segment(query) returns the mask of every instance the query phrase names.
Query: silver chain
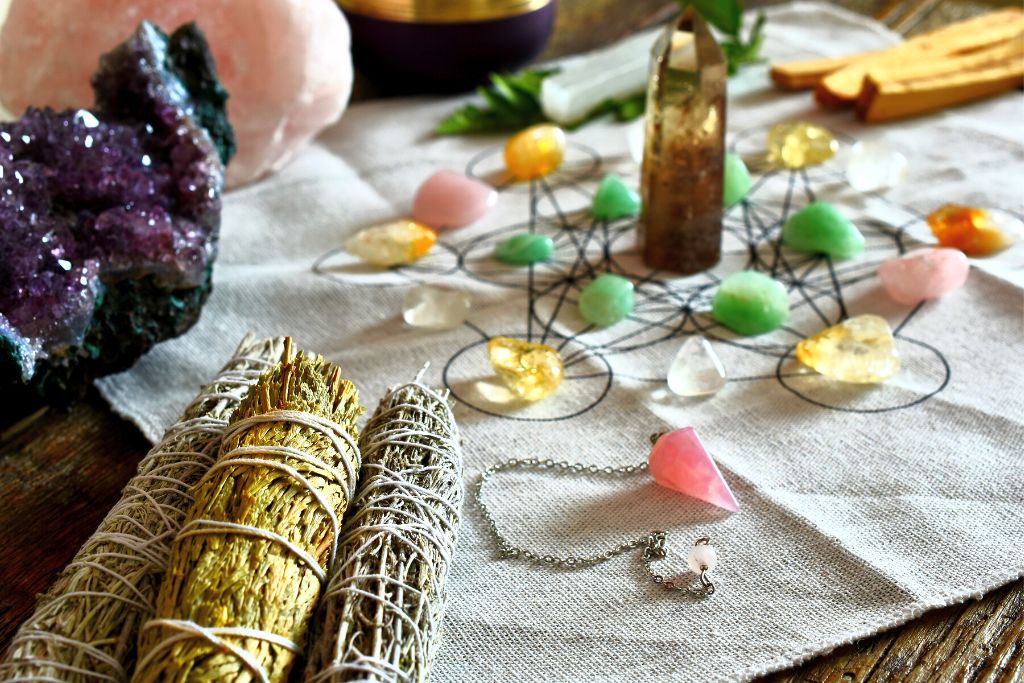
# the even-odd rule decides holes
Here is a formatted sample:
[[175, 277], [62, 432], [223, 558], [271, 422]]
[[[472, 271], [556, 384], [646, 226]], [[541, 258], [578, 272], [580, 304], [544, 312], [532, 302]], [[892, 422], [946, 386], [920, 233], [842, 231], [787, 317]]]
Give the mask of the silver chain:
[[[612, 477], [624, 477], [647, 471], [647, 464], [602, 467], [549, 459], [527, 458], [514, 458], [493, 465], [482, 473], [475, 488], [474, 499], [498, 548], [501, 559], [519, 560], [535, 565], [543, 565], [565, 569], [576, 569], [594, 566], [636, 549], [643, 548], [643, 559], [646, 570], [654, 582], [670, 590], [680, 591], [708, 597], [715, 592], [715, 586], [708, 576], [706, 567], [701, 573], [699, 587], [682, 584], [657, 573], [651, 564], [666, 557], [666, 533], [661, 530], [656, 530], [592, 555], [582, 556], [569, 555], [564, 557], [539, 553], [515, 545], [501, 531], [484, 498], [484, 486], [498, 473], [514, 470], [549, 470], [561, 473], [573, 473]], [[696, 541], [696, 545], [709, 544], [709, 537], [702, 537]], [[652, 442], [659, 436], [653, 435]]]

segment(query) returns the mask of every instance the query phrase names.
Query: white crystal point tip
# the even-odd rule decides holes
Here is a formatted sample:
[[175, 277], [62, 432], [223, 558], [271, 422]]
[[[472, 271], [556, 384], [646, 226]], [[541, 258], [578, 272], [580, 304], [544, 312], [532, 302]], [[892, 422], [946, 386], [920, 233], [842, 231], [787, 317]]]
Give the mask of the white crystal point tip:
[[700, 574], [705, 571], [713, 571], [717, 565], [718, 558], [716, 549], [711, 544], [699, 544], [690, 548], [687, 557], [687, 565], [691, 572], [695, 574]]
[[692, 335], [681, 346], [670, 366], [667, 377], [669, 388], [676, 395], [687, 397], [708, 396], [716, 393], [724, 387], [727, 381], [724, 366], [709, 342], [700, 335]]

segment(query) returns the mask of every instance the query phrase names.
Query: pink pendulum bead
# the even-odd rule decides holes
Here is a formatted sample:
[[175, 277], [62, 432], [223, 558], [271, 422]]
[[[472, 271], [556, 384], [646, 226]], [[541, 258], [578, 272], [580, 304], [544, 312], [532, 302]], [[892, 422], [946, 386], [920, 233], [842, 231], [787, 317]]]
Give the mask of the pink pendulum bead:
[[712, 571], [716, 568], [718, 558], [716, 549], [712, 545], [705, 543], [692, 546], [687, 554], [687, 565], [691, 572], [695, 574], [700, 574], [706, 571]]

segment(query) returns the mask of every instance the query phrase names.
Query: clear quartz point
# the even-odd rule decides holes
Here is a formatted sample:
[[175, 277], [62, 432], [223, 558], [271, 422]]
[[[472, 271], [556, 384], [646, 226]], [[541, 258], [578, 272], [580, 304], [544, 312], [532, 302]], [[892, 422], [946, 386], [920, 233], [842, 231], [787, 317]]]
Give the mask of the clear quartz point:
[[693, 335], [688, 338], [679, 349], [670, 367], [667, 378], [669, 387], [674, 394], [687, 397], [704, 396], [715, 394], [725, 386], [727, 380], [725, 370], [721, 361], [708, 341], [699, 335]]

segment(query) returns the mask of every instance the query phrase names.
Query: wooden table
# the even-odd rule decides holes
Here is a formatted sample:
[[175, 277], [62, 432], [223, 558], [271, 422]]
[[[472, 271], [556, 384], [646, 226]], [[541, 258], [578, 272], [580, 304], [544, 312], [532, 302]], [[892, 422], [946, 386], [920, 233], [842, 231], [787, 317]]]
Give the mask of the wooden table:
[[[32, 609], [36, 595], [45, 590], [114, 503], [149, 446], [134, 427], [116, 416], [94, 391], [67, 412], [44, 410], [27, 415], [8, 416], [0, 425], [0, 588], [0, 650], [4, 650], [17, 627]], [[862, 681], [1024, 681], [1024, 579], [987, 594], [983, 599], [932, 611], [906, 625], [841, 648], [795, 669], [764, 678], [775, 683], [856, 683]], [[665, 14], [666, 0], [561, 0], [558, 29], [547, 55], [554, 56], [605, 43]], [[911, 28], [911, 33], [998, 5], [1012, 4], [1015, 0], [991, 2], [943, 2]], [[873, 12], [886, 3], [869, 0], [844, 0], [843, 4], [860, 11]]]

